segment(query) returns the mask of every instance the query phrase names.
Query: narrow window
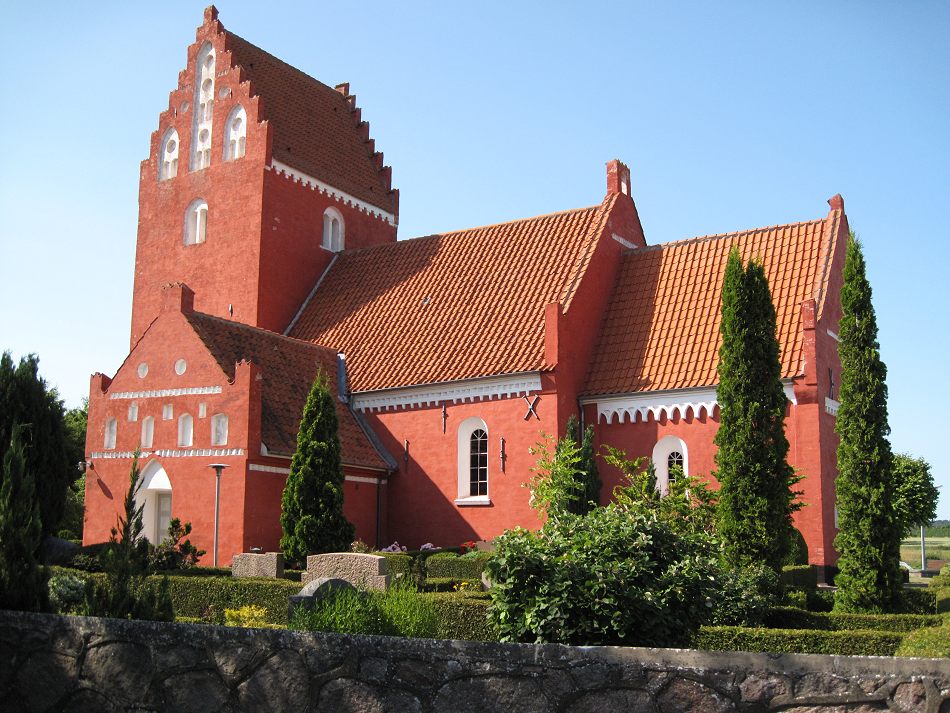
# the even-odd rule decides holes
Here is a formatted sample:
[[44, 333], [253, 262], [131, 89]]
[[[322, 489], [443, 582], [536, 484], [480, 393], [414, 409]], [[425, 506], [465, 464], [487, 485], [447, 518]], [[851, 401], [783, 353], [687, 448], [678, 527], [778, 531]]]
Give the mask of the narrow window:
[[115, 418], [109, 418], [106, 423], [104, 438], [104, 449], [114, 449], [116, 446], [117, 423]]
[[230, 113], [226, 127], [225, 153], [224, 157], [226, 161], [239, 159], [245, 155], [246, 139], [246, 112], [239, 104]]
[[670, 483], [677, 478], [689, 475], [688, 450], [685, 442], [674, 436], [665, 436], [658, 441], [653, 448], [652, 461], [655, 469], [657, 489], [664, 495], [668, 493]]
[[331, 207], [326, 210], [324, 214], [324, 222], [322, 246], [326, 249], [336, 252], [342, 251], [344, 247], [344, 224], [342, 215], [336, 209]]
[[227, 444], [228, 436], [228, 418], [226, 414], [215, 414], [212, 418], [211, 422], [212, 426], [212, 445], [217, 446], [222, 446]]
[[202, 199], [198, 199], [191, 203], [185, 213], [184, 240], [184, 246], [193, 245], [202, 243], [206, 241], [208, 206], [206, 202]]
[[672, 451], [668, 456], [667, 463], [668, 482], [672, 482], [678, 478], [683, 476], [684, 472], [684, 459], [682, 454], [678, 451]]
[[142, 419], [141, 436], [140, 444], [142, 448], [151, 448], [153, 444], [154, 432], [154, 419], [150, 415]]
[[193, 421], [192, 416], [186, 413], [181, 415], [178, 420], [178, 445], [181, 447], [188, 447], [192, 446], [193, 440]]
[[194, 107], [192, 126], [191, 170], [199, 170], [210, 166], [210, 151], [213, 114], [215, 71], [215, 60], [213, 47], [210, 43], [206, 42], [199, 51], [195, 67], [195, 84]]
[[128, 409], [128, 421], [133, 422], [138, 421], [138, 406], [136, 402], [132, 402]]
[[172, 404], [164, 404], [163, 407], [163, 420], [169, 420], [173, 419], [173, 408]]
[[165, 134], [159, 148], [159, 181], [177, 177], [179, 140], [177, 131], [171, 127]]
[[488, 455], [487, 448], [488, 444], [487, 433], [481, 429], [476, 429], [470, 436], [469, 494], [469, 496], [487, 496], [488, 478]]

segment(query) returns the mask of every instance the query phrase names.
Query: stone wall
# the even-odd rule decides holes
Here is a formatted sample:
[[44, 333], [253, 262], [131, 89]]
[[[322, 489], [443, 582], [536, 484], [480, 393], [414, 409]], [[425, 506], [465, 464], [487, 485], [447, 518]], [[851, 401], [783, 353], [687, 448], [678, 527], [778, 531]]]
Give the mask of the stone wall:
[[528, 713], [763, 711], [859, 713], [884, 710], [948, 713], [950, 709], [950, 660], [718, 653], [664, 649], [517, 645], [334, 635], [0, 612], [0, 711], [294, 711], [382, 713], [505, 711]]

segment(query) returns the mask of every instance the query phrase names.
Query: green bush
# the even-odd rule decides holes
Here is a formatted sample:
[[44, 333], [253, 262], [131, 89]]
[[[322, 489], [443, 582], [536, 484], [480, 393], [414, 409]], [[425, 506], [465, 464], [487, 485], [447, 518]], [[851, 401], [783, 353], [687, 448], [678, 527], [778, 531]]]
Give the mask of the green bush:
[[394, 582], [398, 575], [401, 575], [408, 580], [411, 576], [413, 559], [409, 555], [402, 553], [375, 552], [372, 554], [385, 557], [388, 565], [388, 571]]
[[713, 600], [712, 612], [709, 623], [717, 625], [730, 625], [757, 626], [762, 624], [763, 619], [772, 607], [778, 603], [781, 586], [778, 575], [771, 569], [763, 565], [734, 569], [724, 569], [719, 576], [719, 587]]
[[291, 628], [313, 631], [358, 634], [373, 634], [410, 637], [436, 637], [438, 629], [438, 612], [433, 602], [408, 586], [397, 586], [381, 592], [364, 592], [348, 589], [339, 590], [331, 596], [316, 603], [312, 609], [296, 608], [290, 623]]
[[85, 590], [86, 584], [83, 578], [74, 574], [66, 572], [62, 572], [52, 575], [48, 581], [49, 603], [53, 612], [61, 614], [78, 614], [82, 611], [85, 598]]
[[783, 606], [795, 607], [795, 608], [808, 610], [808, 592], [804, 590], [788, 588], [783, 594], [782, 600]]
[[715, 651], [734, 651], [784, 653], [804, 653], [838, 655], [893, 656], [904, 637], [902, 633], [874, 631], [845, 631], [791, 630], [724, 626], [720, 627], [704, 627], [693, 637], [692, 646], [699, 649]]
[[790, 537], [789, 548], [784, 560], [783, 564], [787, 566], [808, 565], [808, 547], [803, 535], [797, 528], [792, 527], [790, 530]]
[[468, 580], [449, 577], [430, 577], [425, 581], [424, 591], [429, 592], [451, 592], [462, 591], [475, 592], [483, 590], [480, 580]]
[[776, 629], [802, 629], [831, 631], [868, 630], [894, 632], [910, 632], [921, 628], [938, 627], [943, 623], [942, 618], [936, 615], [895, 614], [871, 615], [833, 613], [817, 613], [791, 607], [775, 607], [769, 611], [764, 620], [764, 627]]
[[817, 589], [817, 568], [807, 565], [799, 565], [789, 566], [787, 565], [782, 567], [781, 580], [785, 586], [806, 590]]
[[936, 590], [928, 588], [903, 588], [901, 595], [901, 607], [904, 613], [923, 614], [931, 614], [938, 613], [937, 600], [937, 593], [941, 590]]
[[906, 635], [895, 653], [896, 656], [922, 657], [950, 657], [950, 626], [946, 625], [939, 628], [930, 628], [920, 629]]
[[431, 555], [426, 561], [426, 577], [447, 577], [459, 579], [474, 580], [480, 579], [488, 561], [492, 557], [491, 553], [477, 551], [472, 554], [459, 556], [450, 554]]
[[497, 550], [485, 570], [492, 581], [490, 619], [504, 641], [553, 642], [576, 644], [619, 644], [649, 646], [673, 646], [686, 643], [693, 632], [708, 619], [717, 588], [716, 548], [711, 537], [700, 532], [677, 533], [668, 522], [612, 504], [580, 516], [567, 513], [547, 522], [538, 532], [515, 528], [495, 539]]
[[222, 622], [225, 608], [234, 609], [249, 605], [261, 606], [266, 610], [266, 624], [286, 624], [289, 597], [299, 592], [301, 584], [281, 579], [258, 578], [169, 576], [169, 589], [177, 616], [193, 616], [216, 622]]
[[945, 587], [935, 591], [935, 611], [940, 614], [950, 613], [950, 587]]
[[488, 593], [476, 592], [460, 592], [456, 593], [435, 593], [422, 595], [430, 600], [435, 607], [437, 622], [436, 637], [441, 639], [487, 641], [498, 641], [498, 636], [488, 621], [488, 613], [490, 602]]

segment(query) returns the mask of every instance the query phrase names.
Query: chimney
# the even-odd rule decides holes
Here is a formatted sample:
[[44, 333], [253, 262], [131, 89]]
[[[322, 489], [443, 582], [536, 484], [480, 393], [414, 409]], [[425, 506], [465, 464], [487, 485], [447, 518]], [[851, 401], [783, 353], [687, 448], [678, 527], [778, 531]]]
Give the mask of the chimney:
[[834, 211], [838, 210], [843, 211], [844, 209], [844, 200], [840, 193], [827, 200], [831, 210]]
[[165, 284], [162, 288], [162, 311], [178, 311], [182, 313], [190, 313], [194, 311], [194, 301], [195, 293], [186, 284], [179, 282]]
[[618, 193], [629, 196], [631, 195], [630, 176], [630, 170], [625, 164], [615, 159], [607, 162], [607, 195], [618, 194]]

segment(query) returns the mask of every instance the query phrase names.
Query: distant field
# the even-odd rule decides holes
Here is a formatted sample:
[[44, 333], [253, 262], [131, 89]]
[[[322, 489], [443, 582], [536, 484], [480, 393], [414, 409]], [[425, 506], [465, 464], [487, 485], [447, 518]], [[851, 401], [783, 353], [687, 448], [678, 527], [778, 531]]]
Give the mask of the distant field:
[[[926, 536], [925, 541], [928, 561], [933, 560], [950, 561], [950, 536], [934, 537]], [[914, 567], [920, 567], [920, 541], [919, 536], [915, 538], [907, 538], [901, 542], [901, 559]]]

